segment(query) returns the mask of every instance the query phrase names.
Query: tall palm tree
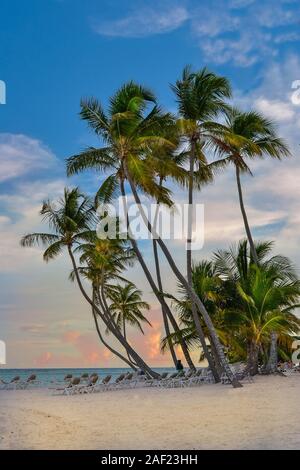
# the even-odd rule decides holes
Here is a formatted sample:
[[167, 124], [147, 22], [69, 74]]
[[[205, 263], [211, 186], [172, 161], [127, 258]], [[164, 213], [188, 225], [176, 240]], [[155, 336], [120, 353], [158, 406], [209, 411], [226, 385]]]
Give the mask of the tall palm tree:
[[276, 129], [273, 123], [256, 111], [245, 112], [232, 108], [227, 111], [225, 125], [216, 125], [214, 130], [210, 129], [210, 144], [215, 152], [224, 159], [215, 163], [219, 165], [223, 163], [224, 165], [232, 163], [235, 168], [236, 178], [240, 207], [248, 240], [250, 247], [253, 260], [257, 265], [258, 259], [244, 204], [241, 181], [241, 174], [244, 173], [252, 174], [246, 159], [262, 158], [267, 155], [273, 158], [281, 159], [286, 156], [290, 155], [289, 150], [284, 141], [277, 136]]
[[[66, 247], [71, 260], [74, 273], [77, 283], [82, 294], [85, 299], [94, 310], [101, 316], [102, 314], [98, 307], [93, 301], [87, 293], [81, 281], [80, 275], [80, 271], [77, 266], [73, 250], [83, 242], [89, 243], [95, 239], [95, 232], [90, 229], [95, 222], [95, 211], [91, 200], [80, 192], [78, 188], [70, 190], [65, 188], [64, 197], [59, 200], [57, 206], [48, 201], [44, 202], [41, 212], [43, 219], [47, 221], [54, 233], [38, 233], [28, 234], [23, 237], [20, 244], [25, 247], [40, 244], [47, 247], [44, 253], [43, 257], [46, 262], [55, 258], [61, 253], [63, 248]], [[127, 351], [129, 352], [141, 369], [145, 370], [145, 372], [154, 377], [158, 376], [143, 360], [133, 349], [125, 339], [114, 330], [114, 334]], [[107, 323], [112, 326], [111, 322]]]
[[[190, 286], [192, 286], [192, 236], [194, 192], [195, 186], [199, 188], [213, 180], [213, 175], [203, 151], [203, 147], [208, 129], [208, 125], [226, 106], [224, 102], [224, 98], [229, 98], [231, 94], [231, 88], [229, 82], [226, 78], [218, 76], [204, 68], [196, 72], [192, 71], [191, 66], [186, 66], [183, 71], [181, 79], [176, 81], [172, 88], [176, 96], [180, 118], [178, 122], [181, 133], [188, 147], [189, 155], [188, 201], [189, 208], [188, 212], [186, 254], [187, 274], [187, 280]], [[192, 303], [192, 310], [194, 318], [198, 316], [196, 307]], [[205, 339], [202, 342], [206, 356], [210, 354], [206, 347]], [[203, 333], [199, 334], [204, 338]], [[215, 359], [218, 362], [217, 356]]]
[[[67, 159], [67, 170], [69, 175], [91, 168], [113, 171], [107, 185], [110, 189], [106, 191], [106, 195], [102, 198], [104, 202], [111, 199], [119, 183], [122, 197], [126, 195], [124, 182], [128, 181], [134, 199], [139, 208], [141, 216], [150, 234], [157, 236], [142, 207], [138, 191], [141, 190], [157, 200], [159, 198], [162, 203], [171, 204], [170, 192], [167, 188], [158, 186], [154, 169], [148, 165], [144, 156], [144, 150], [159, 143], [163, 146], [173, 146], [172, 142], [166, 138], [161, 130], [172, 124], [172, 117], [168, 114], [163, 114], [155, 104], [147, 114], [147, 105], [154, 102], [154, 94], [131, 82], [122, 87], [110, 100], [109, 112], [107, 116], [101, 105], [94, 99], [82, 103], [81, 115], [104, 141], [107, 146], [99, 149], [92, 149]], [[204, 306], [184, 277], [163, 240], [158, 236], [157, 241], [177, 279], [186, 287], [192, 302], [196, 304], [206, 323], [211, 332], [211, 336], [216, 348], [222, 368], [226, 373], [234, 386], [240, 386], [231, 370], [210, 318]], [[148, 280], [159, 301], [167, 306], [163, 295], [159, 292], [134, 238], [130, 237], [133, 248]], [[204, 342], [201, 325], [196, 315], [195, 321], [200, 340]], [[216, 380], [220, 380], [213, 363], [208, 356], [208, 359]]]

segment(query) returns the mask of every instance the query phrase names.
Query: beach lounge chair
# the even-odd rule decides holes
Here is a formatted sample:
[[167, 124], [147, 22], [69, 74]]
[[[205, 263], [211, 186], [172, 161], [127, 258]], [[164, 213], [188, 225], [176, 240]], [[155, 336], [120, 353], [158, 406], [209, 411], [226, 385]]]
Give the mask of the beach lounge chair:
[[182, 385], [182, 383], [185, 379], [185, 372], [184, 370], [180, 370], [177, 375], [170, 381], [170, 387], [172, 387], [174, 388]]
[[168, 378], [168, 373], [166, 372], [162, 374], [161, 375], [158, 379], [153, 382], [152, 386], [159, 387], [164, 387], [166, 382], [167, 382]]
[[184, 377], [183, 376], [180, 382], [180, 386], [183, 387], [191, 386], [194, 384], [193, 379], [198, 377], [197, 375], [197, 371], [191, 370], [189, 370]]
[[176, 379], [180, 373], [184, 371], [179, 371], [181, 372], [176, 372], [172, 373], [169, 377], [160, 381], [159, 379], [158, 384], [159, 387], [164, 387], [169, 388], [173, 387], [174, 383], [174, 379], [175, 381]]
[[34, 374], [33, 374], [29, 376], [25, 382], [22, 382], [18, 384], [18, 388], [22, 389], [22, 390], [26, 389], [31, 385], [36, 385], [38, 383], [37, 378], [38, 377]]
[[81, 383], [81, 379], [78, 377], [74, 377], [69, 384], [64, 387], [60, 388], [55, 388], [54, 390], [56, 391], [52, 394], [57, 395], [72, 395], [78, 392], [82, 385]]
[[91, 392], [100, 392], [104, 391], [109, 390], [110, 386], [110, 382], [112, 377], [111, 375], [107, 375], [104, 379], [102, 379], [101, 383], [97, 383], [92, 389]]
[[74, 377], [73, 376], [72, 374], [68, 374], [64, 377], [64, 381], [70, 380]]
[[1, 380], [1, 389], [6, 390], [12, 390], [17, 388], [20, 382], [20, 376], [16, 376], [8, 382]]
[[[88, 383], [84, 384], [78, 388], [78, 393], [92, 393], [94, 388], [96, 385], [98, 381], [99, 377], [97, 374], [93, 374], [89, 379]], [[82, 379], [85, 380], [85, 379], [86, 378]]]
[[137, 386], [139, 384], [144, 383], [144, 380], [142, 383], [139, 376], [136, 376], [136, 374], [129, 372], [131, 373], [127, 373], [123, 380], [118, 384], [116, 388], [120, 389], [133, 388]]
[[114, 390], [119, 387], [121, 382], [123, 381], [127, 374], [123, 373], [115, 379], [115, 382], [110, 383], [109, 389], [112, 390]]

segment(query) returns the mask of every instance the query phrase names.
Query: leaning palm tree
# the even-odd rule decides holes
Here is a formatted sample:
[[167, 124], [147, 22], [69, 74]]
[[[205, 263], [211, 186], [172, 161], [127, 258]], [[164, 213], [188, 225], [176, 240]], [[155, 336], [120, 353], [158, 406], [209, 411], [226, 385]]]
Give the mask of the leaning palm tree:
[[[155, 199], [159, 198], [162, 203], [171, 204], [170, 192], [167, 188], [158, 186], [154, 169], [147, 163], [144, 157], [145, 151], [153, 144], [161, 143], [162, 146], [173, 146], [172, 142], [165, 137], [165, 126], [172, 126], [172, 117], [168, 114], [163, 114], [156, 104], [147, 113], [147, 105], [155, 100], [153, 93], [131, 82], [122, 87], [110, 100], [109, 112], [106, 114], [100, 104], [94, 99], [82, 103], [81, 115], [103, 140], [106, 146], [99, 149], [90, 149], [80, 155], [76, 155], [68, 159], [67, 164], [68, 175], [74, 174], [89, 168], [113, 171], [104, 184], [109, 188], [102, 199], [101, 190], [97, 195], [105, 202], [111, 199], [119, 186], [122, 197], [126, 197], [125, 180], [128, 182], [135, 202], [139, 208], [140, 214], [150, 234], [157, 237], [157, 242], [174, 274], [187, 290], [192, 302], [196, 304], [210, 330], [222, 368], [226, 373], [234, 386], [240, 386], [230, 368], [222, 347], [217, 336], [212, 322], [203, 304], [185, 278], [181, 271], [177, 266], [169, 250], [163, 240], [155, 232], [142, 207], [139, 192], [142, 191]], [[160, 302], [168, 308], [162, 293], [160, 293], [131, 233], [127, 217], [130, 240], [149, 283]], [[200, 321], [194, 318], [201, 342], [203, 338]], [[219, 376], [208, 355], [208, 360], [213, 371], [215, 378], [219, 381]]]
[[261, 158], [267, 155], [273, 158], [280, 159], [290, 154], [287, 146], [284, 141], [277, 136], [276, 129], [273, 123], [257, 112], [252, 111], [248, 112], [242, 112], [234, 108], [232, 108], [227, 111], [225, 125], [216, 125], [214, 130], [210, 129], [210, 144], [215, 152], [224, 159], [214, 163], [219, 166], [232, 163], [235, 168], [236, 178], [240, 207], [253, 261], [257, 264], [258, 258], [249, 223], [244, 204], [241, 181], [241, 173], [245, 173], [252, 174], [247, 162], [248, 159]]
[[[46, 262], [57, 257], [62, 251], [65, 246], [70, 257], [75, 277], [80, 290], [84, 298], [101, 317], [102, 313], [87, 293], [80, 278], [80, 271], [78, 268], [73, 250], [83, 242], [89, 243], [95, 239], [95, 232], [90, 229], [96, 221], [94, 207], [90, 199], [81, 193], [78, 188], [70, 190], [65, 188], [64, 197], [59, 200], [57, 206], [48, 201], [44, 202], [41, 212], [43, 216], [43, 220], [47, 221], [54, 233], [36, 233], [25, 235], [21, 241], [21, 245], [25, 247], [37, 245], [42, 245], [47, 247], [44, 253], [43, 257]], [[122, 336], [117, 334], [114, 330], [115, 335], [124, 347], [129, 352], [141, 369], [145, 370], [145, 372], [154, 377], [158, 376], [143, 360]], [[108, 324], [112, 325], [108, 318], [107, 320]]]
[[[140, 330], [143, 335], [144, 331], [142, 327], [142, 323], [146, 323], [151, 326], [151, 324], [143, 313], [143, 310], [149, 310], [150, 308], [149, 304], [142, 300], [142, 292], [135, 287], [132, 283], [128, 283], [124, 286], [118, 284], [111, 287], [108, 294], [108, 297], [111, 302], [109, 306], [109, 309], [116, 324], [122, 333], [125, 339], [127, 339], [127, 324]], [[131, 359], [129, 355], [129, 360]]]
[[[92, 297], [93, 301], [92, 312], [98, 336], [100, 340], [109, 351], [135, 370], [136, 370], [136, 363], [128, 358], [127, 360], [120, 352], [115, 350], [104, 338], [99, 323], [100, 319], [105, 326], [107, 330], [111, 331], [117, 339], [120, 333], [109, 310], [106, 306], [102, 296], [107, 296], [110, 290], [114, 288], [113, 282], [127, 282], [121, 274], [125, 269], [132, 266], [135, 258], [134, 252], [129, 246], [127, 241], [119, 238], [109, 239], [110, 238], [99, 239], [96, 235], [87, 243], [81, 243], [74, 251], [80, 255], [79, 261], [81, 265], [78, 268], [80, 275], [89, 281], [92, 287]], [[70, 276], [71, 280], [75, 280], [75, 273], [73, 270]], [[93, 307], [96, 303], [98, 311]], [[98, 312], [101, 311], [101, 316]]]

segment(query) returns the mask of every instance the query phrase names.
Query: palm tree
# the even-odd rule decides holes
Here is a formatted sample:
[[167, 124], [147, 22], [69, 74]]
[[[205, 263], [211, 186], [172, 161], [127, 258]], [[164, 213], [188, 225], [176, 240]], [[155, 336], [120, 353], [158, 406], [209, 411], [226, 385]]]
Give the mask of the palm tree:
[[[149, 165], [144, 157], [144, 150], [160, 143], [163, 146], [170, 146], [174, 144], [163, 135], [167, 126], [172, 126], [172, 117], [168, 114], [163, 114], [155, 104], [146, 115], [147, 105], [155, 100], [153, 93], [131, 82], [122, 87], [110, 100], [109, 113], [107, 117], [102, 107], [95, 99], [82, 103], [81, 115], [104, 141], [107, 146], [99, 149], [92, 149], [69, 158], [67, 162], [67, 170], [69, 175], [74, 174], [89, 168], [94, 168], [102, 170], [114, 170], [105, 182], [106, 189], [103, 193], [103, 184], [97, 196], [104, 202], [111, 200], [118, 186], [119, 181], [122, 198], [126, 196], [124, 181], [128, 181], [135, 202], [138, 206], [143, 220], [150, 234], [157, 236], [152, 226], [142, 208], [138, 190], [141, 190], [150, 196], [159, 199], [162, 203], [171, 204], [170, 192], [167, 188], [158, 186], [154, 169]], [[182, 274], [166, 245], [161, 238], [157, 237], [157, 241], [177, 279], [185, 286], [191, 298], [203, 316], [208, 327], [223, 369], [226, 373], [234, 386], [240, 386], [231, 371], [223, 350], [215, 331], [213, 324], [204, 306]], [[168, 308], [163, 295], [159, 292], [134, 238], [130, 235], [130, 240], [149, 283], [160, 302]], [[199, 336], [205, 347], [205, 343], [198, 317], [196, 315], [195, 322]], [[209, 362], [217, 381], [219, 377], [213, 363], [208, 356]]]
[[41, 245], [47, 247], [43, 255], [44, 260], [47, 262], [55, 258], [62, 253], [63, 248], [70, 248], [79, 244], [83, 241], [89, 241], [92, 235], [91, 228], [96, 219], [94, 207], [90, 199], [86, 196], [82, 194], [78, 188], [71, 189], [65, 188], [63, 197], [58, 202], [58, 208], [48, 200], [44, 202], [40, 213], [43, 217], [43, 221], [46, 221], [55, 233], [38, 233], [28, 234], [23, 237], [21, 241], [21, 246], [26, 247], [30, 247], [36, 245]]
[[227, 304], [224, 311], [225, 315], [225, 322], [232, 331], [233, 335], [237, 334], [239, 343], [243, 342], [247, 351], [249, 371], [253, 374], [257, 373], [258, 367], [258, 357], [260, 352], [265, 350], [266, 345], [270, 345], [270, 337], [271, 333], [287, 338], [299, 330], [300, 320], [292, 313], [298, 306], [300, 291], [300, 283], [293, 267], [288, 259], [282, 256], [269, 256], [272, 249], [272, 242], [256, 243], [255, 248], [258, 259], [258, 264], [253, 263], [251, 253], [246, 240], [240, 242], [237, 248], [233, 246], [228, 251], [222, 250], [215, 254], [216, 273], [222, 277], [225, 289], [228, 293]]
[[259, 113], [253, 111], [247, 112], [242, 112], [234, 108], [227, 110], [225, 125], [216, 125], [214, 130], [210, 129], [210, 143], [217, 154], [224, 159], [214, 162], [218, 165], [231, 163], [235, 166], [236, 178], [240, 207], [248, 240], [250, 247], [253, 260], [257, 265], [258, 259], [253, 239], [244, 204], [241, 182], [241, 173], [245, 173], [252, 174], [246, 160], [256, 158], [262, 158], [266, 155], [275, 158], [280, 159], [290, 154], [287, 146], [284, 141], [277, 136], [274, 124]]
[[[74, 251], [81, 254], [80, 259], [81, 266], [77, 269], [81, 276], [88, 280], [92, 286], [92, 298], [93, 302], [92, 311], [97, 333], [100, 340], [106, 348], [128, 365], [136, 371], [136, 363], [126, 358], [121, 354], [110, 346], [104, 339], [98, 320], [100, 318], [108, 330], [112, 331], [115, 337], [119, 336], [117, 325], [113, 322], [113, 318], [109, 311], [105, 306], [102, 300], [102, 292], [105, 296], [114, 286], [110, 282], [119, 281], [126, 281], [121, 275], [122, 271], [128, 267], [132, 266], [135, 256], [132, 250], [128, 246], [127, 241], [119, 238], [113, 239], [106, 238], [100, 240], [96, 235], [87, 243], [81, 243]], [[70, 280], [75, 281], [75, 272], [71, 271]], [[95, 310], [94, 305], [97, 305], [98, 311]], [[101, 311], [101, 316], [98, 312]]]
[[277, 282], [272, 273], [263, 269], [256, 265], [251, 265], [249, 275], [248, 289], [244, 290], [240, 283], [237, 286], [237, 291], [240, 297], [244, 307], [242, 310], [235, 310], [230, 313], [235, 317], [233, 322], [242, 323], [242, 330], [249, 347], [248, 354], [248, 365], [250, 373], [253, 375], [258, 372], [258, 355], [261, 347], [265, 344], [269, 344], [271, 333], [290, 335], [299, 331], [300, 320], [292, 313], [299, 305], [298, 301], [300, 293], [300, 282], [296, 281], [287, 283]]
[[[193, 72], [190, 66], [186, 66], [183, 71], [181, 79], [176, 81], [176, 84], [172, 88], [176, 96], [180, 117], [178, 123], [185, 142], [188, 144], [189, 152], [188, 204], [189, 204], [187, 228], [186, 260], [187, 266], [187, 282], [192, 287], [192, 236], [194, 192], [195, 184], [199, 187], [212, 181], [213, 177], [212, 171], [208, 165], [203, 149], [208, 125], [212, 119], [216, 117], [225, 107], [224, 99], [231, 97], [231, 88], [227, 79], [223, 77], [218, 76], [204, 68], [197, 72]], [[210, 355], [205, 342], [204, 336], [199, 327], [199, 332], [202, 338], [202, 346], [206, 356]], [[198, 317], [197, 309], [192, 303], [192, 311], [194, 318]], [[215, 355], [215, 361], [218, 362], [218, 357]]]
[[108, 296], [111, 302], [109, 306], [109, 309], [114, 319], [117, 326], [122, 332], [125, 339], [127, 339], [127, 335], [126, 326], [127, 324], [140, 330], [143, 335], [144, 333], [142, 326], [142, 322], [146, 323], [151, 326], [151, 324], [141, 311], [145, 310], [149, 310], [150, 308], [149, 304], [142, 300], [142, 292], [135, 287], [132, 283], [128, 283], [124, 286], [118, 284], [113, 286], [110, 290]]
[[[59, 200], [57, 206], [48, 201], [44, 202], [41, 212], [43, 219], [47, 221], [54, 233], [38, 233], [28, 234], [23, 237], [20, 244], [25, 247], [42, 244], [47, 247], [44, 253], [43, 257], [46, 262], [55, 258], [61, 253], [63, 248], [66, 247], [71, 260], [75, 278], [82, 294], [85, 299], [94, 310], [101, 316], [101, 312], [98, 307], [86, 292], [80, 278], [80, 270], [78, 270], [74, 254], [72, 249], [81, 245], [81, 241], [89, 243], [96, 238], [95, 232], [91, 228], [96, 219], [93, 205], [90, 199], [81, 193], [78, 188], [70, 190], [65, 188], [64, 197]], [[158, 376], [143, 360], [133, 349], [125, 339], [113, 329], [115, 335], [124, 347], [129, 352], [141, 369], [145, 370], [145, 372], [154, 377]], [[108, 318], [108, 325], [113, 326]]]

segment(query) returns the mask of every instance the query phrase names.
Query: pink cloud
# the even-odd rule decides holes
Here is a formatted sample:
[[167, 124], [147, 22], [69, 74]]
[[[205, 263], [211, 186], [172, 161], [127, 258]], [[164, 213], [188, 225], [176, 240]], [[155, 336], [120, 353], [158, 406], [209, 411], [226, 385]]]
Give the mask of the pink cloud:
[[110, 352], [101, 346], [93, 334], [89, 333], [82, 334], [77, 331], [68, 331], [63, 334], [61, 339], [63, 344], [70, 345], [74, 354], [55, 354], [49, 351], [44, 352], [34, 360], [36, 366], [41, 367], [95, 367], [108, 366], [107, 362], [111, 359], [112, 356]]

